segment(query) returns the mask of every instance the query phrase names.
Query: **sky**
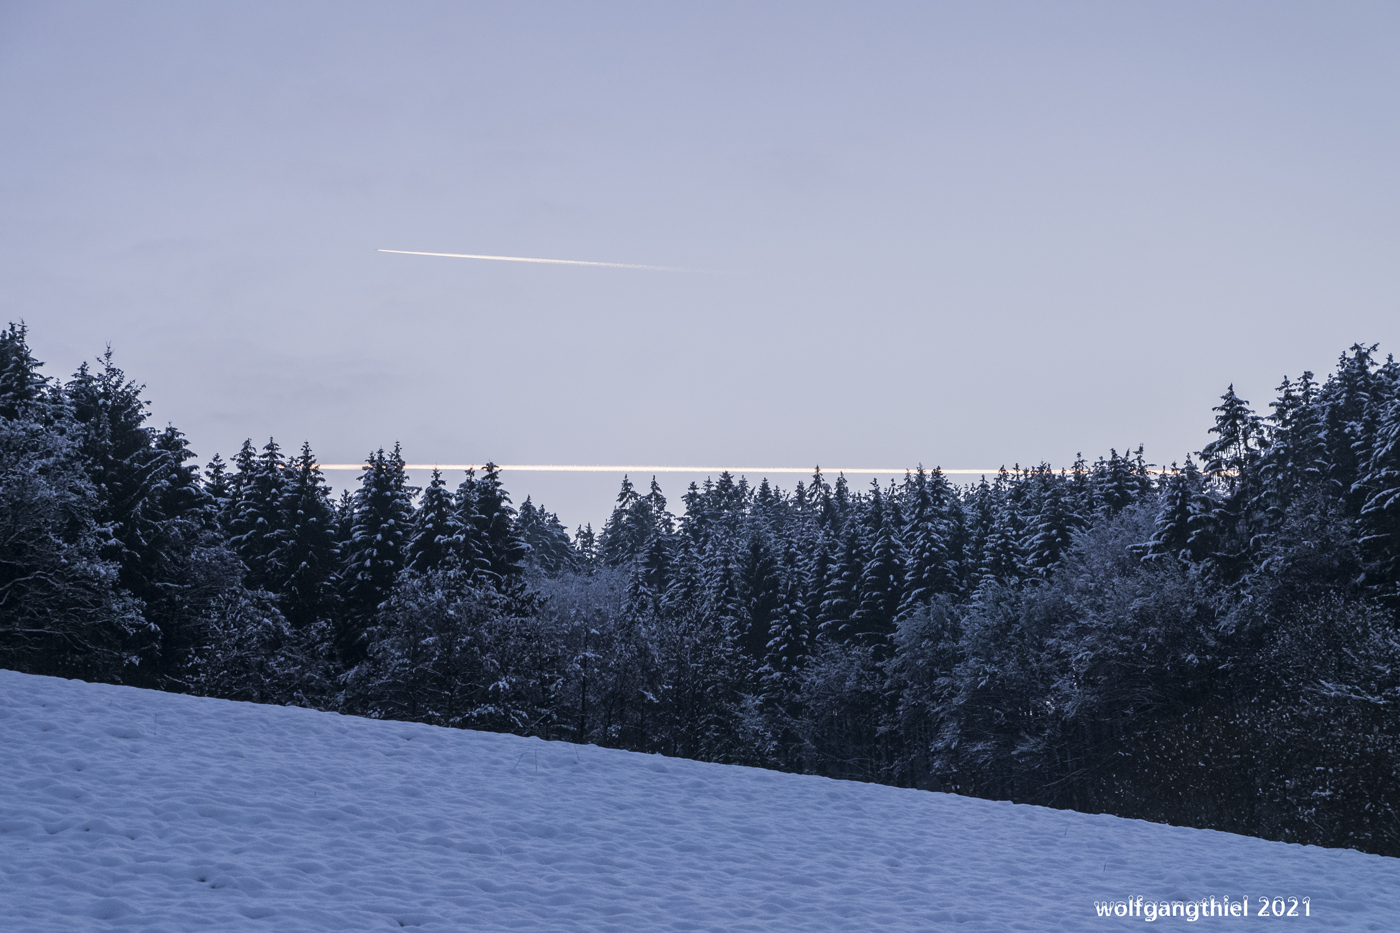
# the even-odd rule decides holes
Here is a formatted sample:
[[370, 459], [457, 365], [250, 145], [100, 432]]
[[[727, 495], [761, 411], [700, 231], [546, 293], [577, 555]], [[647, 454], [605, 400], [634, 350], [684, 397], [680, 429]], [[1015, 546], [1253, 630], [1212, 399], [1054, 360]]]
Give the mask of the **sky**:
[[[202, 460], [272, 436], [288, 450], [307, 440], [324, 463], [353, 463], [398, 441], [410, 463], [621, 464], [989, 468], [1091, 457], [1144, 444], [1148, 461], [1166, 464], [1205, 444], [1214, 402], [1229, 383], [1264, 411], [1283, 377], [1328, 370], [1352, 342], [1400, 345], [1400, 7], [1392, 3], [534, 3], [0, 3], [0, 311], [28, 324], [35, 353], [60, 377], [112, 346], [116, 363], [148, 389], [154, 424], [180, 427]], [[503, 477], [518, 504], [528, 494], [571, 526], [606, 519], [619, 475], [514, 473]], [[380, 249], [552, 258], [674, 268], [682, 271], [502, 262], [384, 253]], [[658, 477], [675, 507], [691, 475]]]

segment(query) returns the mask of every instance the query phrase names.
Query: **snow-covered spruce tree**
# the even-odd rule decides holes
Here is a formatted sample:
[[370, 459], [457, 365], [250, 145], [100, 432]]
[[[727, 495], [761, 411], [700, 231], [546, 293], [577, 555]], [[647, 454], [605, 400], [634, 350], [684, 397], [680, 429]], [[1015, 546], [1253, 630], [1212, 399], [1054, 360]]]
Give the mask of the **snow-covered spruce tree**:
[[233, 480], [228, 471], [228, 465], [217, 452], [204, 469], [203, 488], [213, 502], [214, 516], [221, 530], [227, 535], [227, 523], [232, 513], [232, 509], [236, 500]]
[[86, 473], [83, 452], [77, 441], [80, 431], [66, 400], [38, 371], [41, 365], [30, 353], [23, 325], [12, 324], [0, 334], [0, 666], [32, 673], [121, 682], [135, 660], [152, 649], [159, 633], [142, 617], [142, 605], [118, 588], [118, 565], [102, 553], [111, 546], [110, 531], [100, 522], [98, 492]]
[[483, 475], [475, 484], [475, 521], [482, 550], [481, 566], [495, 587], [504, 594], [517, 598], [524, 597], [523, 572], [528, 550], [516, 527], [514, 508], [510, 505], [510, 497], [500, 481], [498, 468], [488, 461]]
[[397, 447], [387, 456], [382, 448], [367, 457], [354, 498], [353, 527], [343, 553], [344, 567], [342, 574], [344, 611], [337, 635], [337, 647], [345, 667], [352, 667], [365, 657], [364, 634], [379, 607], [390, 595], [399, 574], [405, 566], [405, 555], [412, 513], [411, 494], [407, 485], [403, 462]]
[[113, 363], [110, 348], [95, 373], [85, 363], [63, 389], [75, 419], [85, 473], [92, 479], [97, 499], [97, 521], [113, 531], [103, 554], [118, 564], [118, 586], [142, 601], [144, 618], [161, 632], [157, 645], [142, 650], [142, 662], [128, 670], [125, 679], [143, 686], [179, 686], [191, 647], [202, 637], [203, 618], [215, 597], [239, 585], [240, 567], [218, 533], [214, 503], [199, 485], [197, 467], [185, 465], [193, 457], [182, 434], [171, 426], [160, 432], [145, 426], [148, 403], [141, 398], [142, 387], [129, 380]]
[[[1093, 509], [1082, 509], [1071, 495], [1068, 505], [1071, 511], [1086, 517], [1092, 511], [1099, 511], [1109, 518], [1151, 492], [1152, 484], [1146, 473], [1127, 456], [1119, 456], [1115, 449], [1111, 449], [1109, 460], [1098, 460], [1090, 474], [1089, 482], [1092, 488]], [[1139, 447], [1138, 458], [1140, 463], [1142, 451]]]
[[286, 568], [278, 561], [278, 541], [287, 531], [287, 518], [282, 509], [287, 477], [286, 462], [275, 439], [270, 438], [259, 456], [251, 459], [251, 441], [246, 441], [238, 459], [238, 497], [233, 507], [229, 528], [229, 541], [248, 570], [246, 582], [252, 588], [278, 592], [286, 576]]
[[1194, 552], [1191, 547], [1191, 521], [1195, 513], [1194, 503], [1202, 490], [1202, 478], [1192, 458], [1188, 455], [1185, 466], [1179, 469], [1174, 462], [1162, 485], [1154, 527], [1150, 539], [1142, 545], [1138, 552], [1149, 558], [1169, 557], [1192, 561], [1206, 556]]
[[[1036, 472], [1041, 488], [1039, 510], [1034, 519], [1025, 543], [1026, 566], [1043, 578], [1057, 565], [1069, 547], [1074, 533], [1083, 526], [1083, 520], [1074, 511], [1066, 489], [1067, 484], [1062, 476], [1056, 476], [1045, 467]], [[1107, 511], [1109, 517], [1115, 512]]]
[[983, 505], [988, 510], [977, 567], [975, 593], [991, 586], [1015, 586], [1025, 574], [1025, 558], [1021, 537], [1024, 524], [1011, 493], [1012, 480], [1004, 469], [995, 484], [989, 485]]
[[830, 576], [833, 561], [832, 544], [815, 519], [809, 526], [812, 530], [803, 552], [802, 593], [802, 602], [804, 613], [810, 627], [813, 646], [819, 637], [828, 637], [821, 626], [828, 620], [822, 615], [822, 606], [825, 600], [825, 587]]
[[642, 500], [628, 476], [624, 475], [614, 508], [598, 537], [598, 549], [600, 560], [605, 566], [614, 567], [624, 566], [632, 561], [646, 543], [648, 530], [643, 523], [638, 521], [638, 503]]
[[1217, 435], [1216, 439], [1206, 445], [1200, 454], [1204, 464], [1204, 472], [1222, 482], [1232, 491], [1238, 483], [1241, 471], [1252, 464], [1262, 449], [1267, 446], [1267, 432], [1262, 420], [1249, 406], [1248, 401], [1237, 397], [1232, 383], [1221, 398], [1221, 403], [1212, 410], [1218, 413], [1210, 433]]
[[692, 547], [702, 548], [709, 533], [708, 526], [708, 517], [705, 512], [705, 503], [704, 494], [694, 481], [688, 484], [687, 491], [681, 498], [685, 508], [679, 524], [680, 533]]
[[832, 486], [830, 527], [844, 529], [851, 515], [855, 501], [850, 492], [848, 483], [843, 473], [838, 473], [838, 478]]
[[970, 592], [975, 590], [981, 575], [987, 540], [994, 526], [994, 515], [997, 505], [992, 486], [983, 475], [976, 485], [964, 491], [965, 504], [964, 508], [966, 541], [965, 548], [967, 559], [960, 568], [959, 581], [963, 590]]
[[35, 359], [27, 343], [27, 328], [23, 322], [16, 324], [11, 322], [5, 330], [0, 330], [0, 417], [13, 421], [20, 419], [22, 413], [32, 419], [37, 416], [43, 421], [43, 409], [34, 409], [35, 403], [45, 402], [51, 405], [53, 401], [49, 380], [38, 372], [43, 364]]
[[323, 476], [308, 442], [304, 442], [300, 454], [286, 467], [277, 508], [280, 526], [274, 534], [268, 565], [275, 573], [272, 583], [282, 612], [294, 628], [301, 630], [331, 619], [337, 606], [338, 573], [341, 562], [336, 537], [336, 515]]
[[162, 631], [160, 671], [171, 687], [179, 689], [191, 651], [207, 638], [204, 621], [222, 595], [242, 587], [238, 558], [227, 545], [219, 527], [216, 503], [203, 491], [195, 458], [183, 434], [171, 425], [154, 434], [142, 518], [148, 523], [141, 563], [144, 582], [141, 588], [132, 590], [144, 600], [146, 617]]
[[683, 532], [677, 538], [670, 552], [667, 584], [657, 608], [658, 614], [669, 617], [675, 617], [688, 612], [693, 614], [704, 598], [706, 587], [703, 571], [703, 558], [694, 539]]
[[645, 496], [638, 494], [628, 478], [624, 476], [614, 509], [598, 538], [599, 555], [605, 565], [615, 567], [628, 566], [647, 550], [652, 541], [658, 537], [669, 539], [674, 533], [675, 520], [667, 508], [667, 502], [654, 476], [651, 481], [649, 493]]
[[1367, 497], [1361, 509], [1360, 522], [1362, 536], [1359, 542], [1366, 557], [1366, 581], [1369, 588], [1383, 599], [1395, 611], [1400, 612], [1400, 395], [1388, 400], [1379, 419], [1377, 436], [1360, 483], [1366, 491]]
[[818, 613], [818, 632], [826, 639], [846, 642], [854, 639], [856, 631], [853, 627], [852, 619], [859, 605], [859, 585], [863, 562], [860, 545], [859, 528], [851, 521], [851, 527], [838, 532], [840, 536], [830, 551], [830, 558], [822, 590], [822, 597]]
[[741, 476], [737, 481], [728, 471], [723, 471], [711, 486], [707, 484], [705, 510], [712, 526], [717, 526], [723, 533], [732, 536], [737, 532], [747, 512], [752, 494], [745, 478]]
[[1208, 432], [1218, 435], [1199, 452], [1211, 502], [1198, 502], [1193, 544], [1209, 548], [1204, 563], [1225, 582], [1235, 581], [1248, 568], [1252, 536], [1250, 502], [1255, 494], [1253, 469], [1268, 443], [1267, 425], [1250, 408], [1247, 401], [1238, 397], [1231, 384], [1213, 411], [1217, 412], [1215, 424]]
[[811, 652], [813, 637], [805, 603], [806, 583], [804, 563], [798, 543], [790, 536], [784, 536], [778, 571], [780, 582], [770, 639], [767, 646], [766, 665], [770, 671], [782, 677], [787, 677], [804, 666]]
[[1370, 458], [1381, 408], [1373, 402], [1379, 394], [1383, 403], [1387, 384], [1393, 385], [1395, 366], [1393, 362], [1378, 371], [1374, 356], [1377, 346], [1354, 344], [1339, 360], [1337, 369], [1319, 391], [1317, 402], [1321, 412], [1322, 432], [1326, 447], [1325, 459], [1328, 466], [1328, 477], [1340, 491], [1347, 513], [1353, 516], [1358, 515], [1366, 497], [1363, 489], [1357, 487], [1364, 465]]
[[796, 522], [789, 522], [787, 530], [776, 543], [780, 550], [778, 558], [779, 591], [759, 683], [762, 711], [769, 740], [770, 754], [776, 766], [786, 770], [802, 770], [805, 747], [799, 727], [803, 712], [800, 701], [803, 672], [809, 662], [814, 646], [814, 638], [804, 604], [806, 588], [805, 568], [799, 545], [793, 535], [800, 530]]
[[742, 552], [739, 575], [743, 606], [739, 643], [755, 669], [761, 668], [767, 660], [768, 646], [774, 631], [782, 623], [783, 595], [784, 588], [781, 572], [766, 522], [759, 518], [751, 527], [747, 543]]
[[650, 481], [648, 494], [642, 498], [647, 504], [650, 520], [653, 524], [654, 535], [669, 537], [675, 533], [676, 527], [675, 519], [667, 506], [667, 500], [654, 474]]
[[[218, 513], [219, 522], [227, 537], [232, 537], [236, 534], [233, 530], [244, 488], [252, 484], [259, 469], [258, 453], [250, 438], [244, 441], [232, 462], [233, 472], [227, 474], [226, 487]], [[213, 491], [207, 489], [210, 493], [213, 498]]]
[[828, 532], [840, 524], [840, 518], [837, 514], [831, 486], [827, 483], [818, 465], [814, 471], [811, 482], [806, 491], [807, 508], [811, 511], [817, 527]]
[[152, 430], [145, 426], [148, 402], [141, 398], [142, 387], [128, 380], [114, 364], [110, 347], [100, 361], [102, 370], [94, 373], [85, 361], [64, 389], [80, 429], [79, 438], [88, 473], [98, 493], [99, 521], [112, 527], [113, 538], [109, 552], [122, 568], [122, 584], [129, 589], [140, 586], [140, 553], [148, 531], [143, 510], [147, 470], [151, 465]]
[[1305, 372], [1297, 383], [1286, 378], [1280, 387], [1278, 399], [1269, 406], [1275, 410], [1268, 418], [1271, 440], [1258, 465], [1259, 482], [1255, 498], [1249, 506], [1260, 518], [1265, 527], [1271, 530], [1278, 525], [1290, 503], [1314, 489], [1330, 473], [1322, 414], [1318, 401], [1319, 387], [1314, 381], [1312, 372]]
[[720, 536], [715, 536], [710, 539], [700, 560], [699, 570], [703, 584], [703, 614], [698, 617], [708, 620], [714, 626], [727, 629], [736, 635], [744, 626], [746, 619], [740, 575], [740, 563], [735, 551], [739, 543]]
[[787, 523], [788, 510], [781, 493], [770, 485], [766, 477], [763, 477], [754, 495], [751, 508], [752, 515], [762, 520], [775, 532], [783, 531]]
[[858, 605], [852, 616], [848, 637], [873, 649], [877, 660], [883, 660], [889, 656], [895, 624], [904, 595], [903, 589], [906, 559], [890, 509], [877, 483], [873, 481], [863, 518], [862, 527], [864, 561], [858, 587]]
[[464, 570], [463, 551], [466, 540], [460, 517], [452, 496], [441, 476], [441, 471], [435, 468], [412, 519], [412, 527], [407, 545], [406, 568], [415, 574], [426, 574], [445, 569]]
[[947, 538], [948, 523], [945, 514], [951, 494], [941, 473], [936, 467], [931, 476], [920, 466], [917, 472], [906, 477], [903, 496], [908, 514], [908, 519], [902, 536], [906, 560], [900, 616], [911, 612], [920, 604], [929, 602], [935, 595], [955, 593], [959, 589], [956, 569], [950, 554]]
[[520, 507], [517, 517], [517, 525], [521, 538], [529, 549], [526, 560], [528, 565], [540, 573], [549, 576], [575, 571], [580, 568], [580, 555], [556, 514], [534, 504], [528, 495]]
[[634, 558], [628, 572], [627, 605], [635, 614], [646, 615], [662, 611], [667, 593], [673, 581], [675, 543], [668, 535], [654, 534], [647, 543], [644, 550]]
[[481, 523], [477, 507], [478, 485], [474, 469], [468, 469], [453, 495], [453, 504], [456, 511], [457, 523], [461, 530], [458, 559], [462, 567], [462, 572], [467, 580], [485, 586], [490, 586], [492, 581], [486, 539], [480, 528]]
[[575, 541], [579, 571], [586, 573], [592, 573], [601, 565], [597, 549], [597, 540], [590, 523], [576, 528]]

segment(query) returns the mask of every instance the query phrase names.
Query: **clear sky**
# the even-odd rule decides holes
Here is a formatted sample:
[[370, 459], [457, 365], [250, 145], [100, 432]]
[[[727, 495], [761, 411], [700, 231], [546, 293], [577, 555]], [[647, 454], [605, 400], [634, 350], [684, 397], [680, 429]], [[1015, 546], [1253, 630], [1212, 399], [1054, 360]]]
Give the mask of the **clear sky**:
[[[1283, 376], [1328, 369], [1351, 342], [1400, 342], [1400, 4], [1384, 3], [498, 3], [65, 3], [0, 1], [0, 301], [7, 319], [25, 319], [48, 373], [65, 375], [112, 343], [118, 363], [147, 386], [157, 424], [176, 423], [203, 459], [273, 435], [289, 450], [308, 439], [324, 462], [352, 462], [399, 440], [409, 462], [612, 463], [991, 467], [1047, 460], [1057, 465], [1144, 442], [1149, 460], [1167, 462], [1203, 445], [1213, 402], [1228, 382], [1263, 409]], [[529, 492], [570, 525], [606, 517], [618, 476], [506, 476], [517, 503]], [[704, 270], [681, 273], [380, 254], [384, 249], [575, 259]], [[660, 478], [674, 503], [689, 477]]]

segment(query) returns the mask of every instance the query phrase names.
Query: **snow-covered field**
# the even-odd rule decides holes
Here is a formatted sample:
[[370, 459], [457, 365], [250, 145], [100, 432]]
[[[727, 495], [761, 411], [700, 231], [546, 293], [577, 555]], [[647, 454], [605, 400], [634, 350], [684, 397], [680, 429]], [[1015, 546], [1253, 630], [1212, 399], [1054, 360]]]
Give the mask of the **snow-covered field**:
[[[1158, 903], [1250, 898], [1250, 917], [1202, 916], [1197, 925], [1225, 929], [1400, 930], [1400, 860], [1118, 819], [519, 738], [95, 685], [0, 671], [0, 929], [21, 931], [370, 930], [407, 926], [460, 931], [1088, 930], [1191, 923], [1182, 916], [1145, 920]], [[1311, 898], [1295, 917], [1257, 917], [1263, 896]], [[1138, 917], [1099, 918], [1094, 903], [1144, 898]]]

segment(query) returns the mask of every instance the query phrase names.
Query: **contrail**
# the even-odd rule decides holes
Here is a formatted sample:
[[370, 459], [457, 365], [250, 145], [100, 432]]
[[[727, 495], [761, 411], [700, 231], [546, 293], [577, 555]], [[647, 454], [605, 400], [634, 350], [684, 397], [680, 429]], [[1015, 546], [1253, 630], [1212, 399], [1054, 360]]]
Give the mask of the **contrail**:
[[[499, 465], [495, 468], [503, 472], [578, 472], [648, 474], [678, 473], [715, 474], [725, 472], [738, 475], [808, 474], [815, 472], [813, 467], [767, 467], [680, 466], [646, 465]], [[831, 476], [841, 473], [856, 475], [899, 475], [916, 472], [916, 468], [820, 468], [824, 475]], [[405, 464], [405, 470], [485, 470], [486, 464]], [[983, 469], [939, 468], [943, 475], [996, 475], [1001, 468]], [[362, 470], [366, 465], [362, 463], [348, 464], [317, 464], [321, 470]], [[1167, 475], [1177, 471], [1148, 463], [1146, 472], [1150, 475]], [[1021, 473], [1031, 472], [1022, 466]]]
[[[544, 472], [676, 473], [699, 473], [716, 474], [727, 471], [732, 474], [809, 474], [815, 471], [813, 467], [772, 467], [768, 468], [707, 466], [611, 465], [508, 465], [495, 465], [499, 471]], [[900, 474], [916, 472], [914, 468], [822, 468], [822, 473], [828, 475], [839, 473], [860, 474]], [[485, 470], [485, 464], [405, 464], [405, 470]], [[996, 474], [998, 469], [942, 469], [943, 474]], [[366, 465], [362, 464], [318, 464], [321, 470], [361, 470]]]
[[694, 271], [681, 268], [634, 264], [573, 260], [467, 254], [458, 254], [380, 249], [379, 252], [398, 254], [500, 261], [603, 267], [657, 271], [670, 271], [681, 272]]

